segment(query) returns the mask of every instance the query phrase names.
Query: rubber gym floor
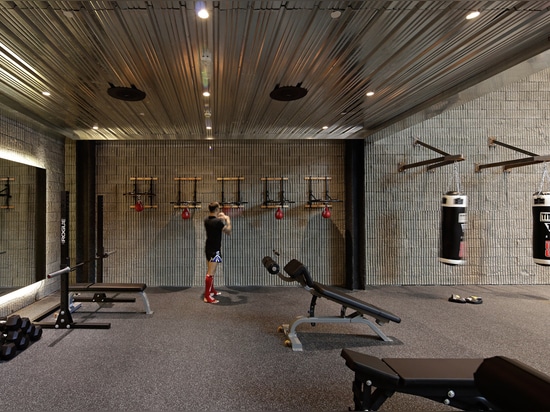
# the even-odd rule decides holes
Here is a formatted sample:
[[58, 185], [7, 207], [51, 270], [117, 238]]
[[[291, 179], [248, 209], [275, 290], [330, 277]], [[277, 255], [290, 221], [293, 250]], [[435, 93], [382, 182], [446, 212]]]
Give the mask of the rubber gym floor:
[[[290, 322], [297, 316], [307, 316], [311, 294], [298, 287], [219, 287], [222, 294], [217, 305], [202, 303], [201, 288], [148, 288], [147, 292], [154, 315], [144, 315], [142, 302], [105, 304], [85, 303], [72, 316], [76, 323], [111, 323], [110, 329], [45, 329], [42, 338], [11, 360], [0, 362], [0, 410], [24, 411], [346, 411], [353, 405], [352, 388], [353, 374], [339, 354], [343, 347], [381, 357], [452, 358], [485, 358], [501, 354], [518, 360], [550, 375], [549, 339], [550, 335], [550, 285], [537, 286], [396, 286], [370, 287], [365, 291], [349, 292], [354, 296], [398, 315], [403, 321], [399, 324], [385, 324], [381, 330], [394, 341], [382, 342], [365, 325], [337, 324], [300, 325], [297, 332], [303, 344], [303, 352], [294, 352], [284, 345], [285, 335], [277, 331], [279, 325]], [[381, 406], [381, 411], [445, 411], [453, 408], [421, 398], [402, 394], [396, 394]], [[319, 299], [316, 316], [339, 315], [339, 305], [324, 299]], [[483, 304], [456, 303], [447, 301], [452, 294], [482, 296]]]

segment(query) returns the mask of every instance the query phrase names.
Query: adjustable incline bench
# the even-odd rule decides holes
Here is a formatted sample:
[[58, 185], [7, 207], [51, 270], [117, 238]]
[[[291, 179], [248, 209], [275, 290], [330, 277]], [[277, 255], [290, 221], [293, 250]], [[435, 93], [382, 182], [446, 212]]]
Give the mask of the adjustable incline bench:
[[550, 377], [518, 361], [499, 356], [485, 359], [423, 359], [391, 358], [383, 359], [346, 349], [342, 349], [341, 356], [346, 360], [346, 364], [355, 374], [352, 388], [355, 411], [376, 410], [390, 397], [396, 392], [409, 394], [426, 398], [464, 410], [550, 411]]
[[146, 287], [147, 287], [145, 283], [78, 283], [69, 286], [69, 292], [89, 293], [93, 293], [93, 297], [86, 297], [78, 295], [73, 295], [73, 301], [78, 302], [94, 302], [98, 303], [117, 302], [135, 302], [135, 298], [125, 298], [107, 297], [105, 293], [138, 293], [142, 298], [146, 314], [152, 314], [153, 312], [150, 307], [149, 301], [145, 292]]
[[[307, 317], [298, 317], [291, 325], [285, 324], [280, 327], [280, 331], [284, 331], [288, 338], [285, 344], [292, 347], [293, 351], [302, 351], [302, 345], [297, 335], [296, 328], [303, 323], [309, 323], [313, 325], [320, 323], [358, 323], [367, 325], [384, 341], [392, 341], [380, 329], [376, 324], [381, 325], [390, 322], [400, 323], [401, 319], [396, 315], [360, 300], [335, 288], [313, 281], [308, 270], [302, 263], [295, 259], [289, 261], [283, 270], [290, 276], [281, 275], [278, 264], [271, 257], [267, 256], [262, 259], [262, 263], [269, 273], [278, 275], [283, 280], [289, 282], [297, 282], [313, 295]], [[340, 316], [315, 317], [315, 307], [318, 298], [325, 298], [341, 305]], [[375, 323], [363, 316], [369, 316], [375, 319]], [[346, 315], [347, 308], [355, 311]]]

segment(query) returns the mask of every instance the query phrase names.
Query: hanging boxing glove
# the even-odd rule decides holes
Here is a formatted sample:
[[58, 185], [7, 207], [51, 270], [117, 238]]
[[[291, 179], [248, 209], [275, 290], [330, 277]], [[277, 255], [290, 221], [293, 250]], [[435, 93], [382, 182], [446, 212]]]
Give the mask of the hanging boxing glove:
[[184, 208], [181, 215], [182, 219], [187, 220], [191, 218], [190, 212], [188, 208]]
[[275, 213], [275, 217], [278, 221], [279, 220], [283, 219], [284, 215], [283, 212], [280, 207], [279, 207]]
[[331, 216], [331, 212], [328, 206], [329, 205], [325, 205], [325, 207], [322, 213], [322, 217], [326, 219], [329, 219]]
[[533, 219], [532, 244], [534, 262], [537, 264], [546, 266], [550, 265], [550, 193], [546, 192], [538, 192], [533, 195], [532, 215]]
[[459, 265], [465, 263], [465, 230], [467, 221], [466, 216], [467, 196], [461, 195], [454, 191], [449, 191], [442, 198], [441, 211], [440, 234], [439, 262], [450, 265]]

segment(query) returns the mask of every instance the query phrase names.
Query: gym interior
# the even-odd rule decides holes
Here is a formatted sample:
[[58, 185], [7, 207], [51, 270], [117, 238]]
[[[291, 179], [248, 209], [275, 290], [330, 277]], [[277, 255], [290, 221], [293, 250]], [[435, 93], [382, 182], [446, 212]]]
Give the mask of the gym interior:
[[[548, 354], [550, 285], [550, 255], [535, 250], [536, 227], [549, 225], [539, 218], [550, 183], [546, 162], [550, 109], [550, 54], [543, 52], [488, 79], [494, 90], [477, 95], [480, 83], [446, 98], [446, 103], [431, 106], [430, 115], [410, 120], [406, 127], [387, 127], [377, 132], [376, 138], [248, 139], [73, 139], [0, 100], [0, 234], [0, 311], [5, 359], [0, 360], [0, 406], [13, 410], [247, 410], [310, 411], [363, 410], [413, 411], [470, 409], [475, 410], [537, 409], [549, 403], [550, 365]], [[215, 200], [232, 219], [233, 232], [222, 240], [223, 261], [215, 277], [218, 305], [203, 303], [206, 268], [204, 219]], [[40, 335], [20, 347], [9, 344], [10, 322], [17, 317], [30, 321]], [[442, 201], [449, 192], [465, 197], [457, 228], [448, 233], [441, 223], [448, 210]], [[441, 238], [459, 236], [460, 254], [446, 262]], [[410, 378], [391, 365], [394, 360], [420, 360]], [[517, 76], [524, 63], [536, 68], [527, 76]], [[461, 376], [458, 371], [468, 360], [479, 361]], [[452, 359], [443, 376], [429, 374]], [[481, 366], [495, 356], [501, 364]]]

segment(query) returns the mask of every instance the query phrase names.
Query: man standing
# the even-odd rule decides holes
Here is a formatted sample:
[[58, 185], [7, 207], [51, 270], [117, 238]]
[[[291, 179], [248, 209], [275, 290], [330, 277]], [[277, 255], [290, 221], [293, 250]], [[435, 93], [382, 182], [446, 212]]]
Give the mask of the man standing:
[[204, 223], [206, 231], [206, 238], [205, 251], [207, 262], [207, 272], [205, 280], [205, 285], [204, 302], [214, 304], [220, 302], [214, 297], [221, 294], [214, 289], [214, 277], [218, 263], [222, 263], [221, 250], [222, 232], [229, 236], [232, 228], [230, 218], [220, 210], [220, 205], [217, 201], [209, 204], [209, 214], [205, 219]]

